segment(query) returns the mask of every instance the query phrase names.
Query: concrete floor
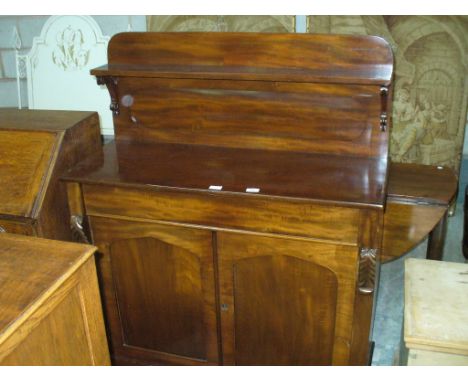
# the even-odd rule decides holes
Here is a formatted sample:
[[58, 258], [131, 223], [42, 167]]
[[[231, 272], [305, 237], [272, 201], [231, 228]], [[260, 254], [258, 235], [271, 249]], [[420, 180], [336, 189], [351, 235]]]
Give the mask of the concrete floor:
[[[386, 366], [395, 364], [396, 355], [399, 351], [401, 340], [403, 321], [404, 299], [404, 261], [408, 258], [426, 258], [427, 239], [417, 247], [406, 255], [399, 259], [382, 265], [380, 272], [380, 278], [373, 333], [372, 338], [375, 343], [372, 365], [379, 366]], [[463, 223], [463, 203], [464, 191], [468, 181], [468, 158], [464, 157], [460, 176], [459, 193], [455, 214], [448, 219], [447, 234], [444, 249], [443, 260], [453, 262], [467, 262], [463, 256], [462, 251]]]

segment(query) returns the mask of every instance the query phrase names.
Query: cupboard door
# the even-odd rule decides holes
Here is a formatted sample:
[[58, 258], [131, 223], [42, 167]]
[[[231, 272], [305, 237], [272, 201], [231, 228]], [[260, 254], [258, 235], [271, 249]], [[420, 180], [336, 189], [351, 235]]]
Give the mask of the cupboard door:
[[212, 233], [206, 230], [176, 227], [168, 225], [99, 218], [93, 217], [91, 221], [94, 238], [100, 248], [105, 247], [100, 269], [108, 275], [103, 277], [103, 289], [114, 289], [108, 298], [116, 300], [110, 302], [108, 311], [111, 323], [111, 335], [116, 355], [129, 360], [135, 359], [141, 363], [196, 364], [218, 363], [218, 349], [212, 243]]
[[233, 365], [332, 365], [347, 364], [349, 360], [353, 321], [353, 309], [358, 266], [358, 250], [356, 246], [321, 243], [297, 239], [286, 239], [244, 234], [219, 233], [217, 238], [220, 284], [223, 363]]

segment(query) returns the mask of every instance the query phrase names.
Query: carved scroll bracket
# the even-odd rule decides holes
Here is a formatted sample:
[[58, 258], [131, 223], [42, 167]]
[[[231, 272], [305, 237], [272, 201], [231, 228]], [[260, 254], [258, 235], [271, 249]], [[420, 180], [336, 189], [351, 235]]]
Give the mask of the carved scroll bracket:
[[388, 122], [387, 108], [388, 100], [388, 95], [389, 91], [388, 87], [384, 86], [380, 87], [381, 103], [380, 125], [381, 132], [385, 132], [387, 130]]
[[70, 219], [70, 225], [72, 233], [72, 237], [74, 241], [83, 243], [90, 244], [90, 242], [84, 230], [83, 223], [83, 216], [79, 215], [72, 215]]
[[376, 263], [377, 249], [365, 248], [361, 248], [360, 254], [359, 265], [359, 269], [358, 284], [359, 292], [363, 294], [372, 294], [375, 288], [376, 268]]
[[110, 109], [113, 113], [114, 116], [118, 116], [120, 113], [118, 93], [118, 87], [117, 89], [118, 82], [118, 78], [109, 76], [97, 76], [97, 81], [98, 85], [106, 85], [110, 95], [111, 99]]

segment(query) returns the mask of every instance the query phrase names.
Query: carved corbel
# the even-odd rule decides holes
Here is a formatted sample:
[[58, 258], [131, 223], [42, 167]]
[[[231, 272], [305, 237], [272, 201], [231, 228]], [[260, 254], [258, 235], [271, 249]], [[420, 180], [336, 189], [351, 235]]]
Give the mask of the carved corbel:
[[388, 122], [387, 108], [388, 98], [388, 94], [389, 90], [387, 86], [383, 86], [380, 88], [381, 104], [380, 124], [380, 128], [383, 133], [387, 130]]
[[359, 292], [363, 294], [372, 294], [375, 288], [376, 270], [376, 263], [377, 249], [366, 248], [362, 248], [360, 252], [359, 264], [359, 268], [358, 283]]
[[114, 116], [118, 116], [120, 113], [119, 105], [118, 90], [117, 86], [118, 84], [118, 78], [110, 76], [97, 76], [97, 81], [98, 85], [106, 85], [110, 95], [111, 99], [110, 109], [113, 113]]
[[72, 233], [72, 237], [74, 241], [89, 244], [91, 243], [86, 235], [83, 224], [83, 216], [79, 215], [72, 215], [70, 219], [70, 225]]

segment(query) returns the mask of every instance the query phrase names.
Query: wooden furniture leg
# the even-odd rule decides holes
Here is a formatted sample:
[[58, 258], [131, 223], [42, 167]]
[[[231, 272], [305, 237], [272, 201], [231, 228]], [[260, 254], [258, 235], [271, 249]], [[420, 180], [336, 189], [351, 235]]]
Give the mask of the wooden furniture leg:
[[468, 212], [467, 214], [468, 206], [468, 185], [465, 189], [464, 208], [464, 216], [463, 237], [463, 243], [462, 248], [464, 257], [468, 260]]
[[445, 239], [447, 227], [447, 211], [439, 222], [430, 233], [428, 239], [428, 244], [426, 258], [433, 260], [442, 260], [444, 243], [445, 243]]

